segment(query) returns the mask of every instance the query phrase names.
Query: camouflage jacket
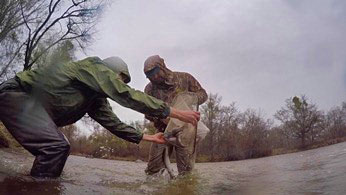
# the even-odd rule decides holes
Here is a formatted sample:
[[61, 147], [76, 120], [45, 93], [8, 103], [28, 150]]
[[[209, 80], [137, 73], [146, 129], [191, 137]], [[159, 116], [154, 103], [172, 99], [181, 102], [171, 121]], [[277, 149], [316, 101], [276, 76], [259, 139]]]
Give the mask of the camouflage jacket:
[[[202, 88], [200, 84], [191, 74], [183, 72], [171, 72], [170, 78], [168, 82], [166, 82], [170, 84], [160, 85], [156, 85], [151, 82], [146, 85], [144, 92], [165, 102], [169, 105], [171, 104], [176, 95], [182, 92], [187, 92], [185, 91], [196, 93], [198, 100], [199, 105], [203, 104], [207, 99], [207, 95], [206, 91]], [[154, 126], [160, 131], [163, 132], [166, 126], [159, 118], [146, 115], [146, 119], [150, 120], [150, 121], [154, 122]]]

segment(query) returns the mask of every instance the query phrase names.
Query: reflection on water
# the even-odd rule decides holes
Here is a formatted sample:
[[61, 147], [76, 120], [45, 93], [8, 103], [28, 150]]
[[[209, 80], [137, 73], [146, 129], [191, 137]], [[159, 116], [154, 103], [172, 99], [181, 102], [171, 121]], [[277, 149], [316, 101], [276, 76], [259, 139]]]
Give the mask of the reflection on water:
[[21, 177], [5, 177], [5, 178], [1, 180], [0, 187], [0, 194], [19, 194], [34, 195], [43, 194], [58, 195], [62, 193], [60, 192], [63, 192], [64, 187], [60, 185], [60, 181], [56, 180], [37, 181], [33, 179], [28, 176], [24, 177], [23, 176]]
[[47, 194], [51, 195], [58, 194], [257, 194], [346, 194], [346, 142], [317, 149], [291, 154], [241, 161], [213, 163], [196, 163], [196, 170], [193, 174], [168, 181], [167, 177], [149, 178], [143, 173], [147, 163], [141, 163], [95, 159], [91, 159], [75, 156], [70, 156], [65, 167], [63, 176], [56, 180], [38, 181], [26, 176], [30, 170], [33, 158], [25, 155], [20, 155], [4, 150], [0, 150], [0, 194]]
[[155, 194], [173, 194], [171, 195], [180, 194], [187, 194], [191, 195], [196, 194], [202, 194], [204, 190], [203, 178], [200, 178], [200, 175], [196, 172], [192, 173], [192, 174], [184, 176], [179, 176], [177, 179], [169, 181], [168, 183], [162, 186], [161, 185], [161, 189], [154, 193]]

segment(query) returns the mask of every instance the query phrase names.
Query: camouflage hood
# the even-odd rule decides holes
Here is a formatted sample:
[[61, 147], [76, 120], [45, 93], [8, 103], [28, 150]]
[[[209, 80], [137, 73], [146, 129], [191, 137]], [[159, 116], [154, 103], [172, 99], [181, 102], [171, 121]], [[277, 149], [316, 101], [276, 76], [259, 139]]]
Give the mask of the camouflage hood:
[[156, 55], [148, 57], [144, 63], [144, 71], [145, 73], [151, 70], [156, 67], [159, 67], [165, 74], [165, 84], [168, 85], [172, 85], [173, 73], [170, 69], [167, 68], [164, 62], [164, 59], [162, 58], [158, 55]]

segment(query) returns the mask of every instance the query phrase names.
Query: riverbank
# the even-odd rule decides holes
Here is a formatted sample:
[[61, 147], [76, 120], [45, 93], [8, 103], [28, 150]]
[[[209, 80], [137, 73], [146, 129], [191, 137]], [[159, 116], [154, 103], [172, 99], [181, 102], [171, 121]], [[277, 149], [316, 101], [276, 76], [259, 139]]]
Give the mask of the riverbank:
[[[304, 148], [297, 147], [289, 149], [285, 148], [274, 148], [270, 150], [267, 154], [258, 158], [292, 153], [309, 150], [327, 146], [339, 143], [346, 141], [346, 137], [341, 137], [343, 138], [339, 138], [322, 141], [316, 142], [312, 144], [308, 145]], [[148, 153], [139, 155], [140, 151], [136, 151], [137, 154], [133, 154], [126, 156], [109, 155], [109, 154], [93, 156], [94, 155], [75, 152], [72, 148], [71, 154], [78, 156], [81, 156], [89, 158], [97, 158], [114, 160], [131, 161], [136, 161], [138, 160], [143, 161], [147, 161]], [[18, 151], [22, 151], [24, 150], [19, 144], [9, 133], [5, 128], [1, 122], [0, 125], [0, 148], [2, 147], [6, 148], [10, 148], [14, 149]], [[210, 156], [204, 155], [198, 155], [195, 161], [200, 163], [205, 162], [223, 162], [226, 160], [220, 160], [217, 156], [212, 160]], [[236, 160], [255, 159], [253, 158], [243, 158], [241, 159], [234, 159]], [[174, 156], [173, 154], [172, 162], [175, 162]], [[140, 143], [144, 144], [148, 145], [148, 143]], [[141, 148], [141, 144], [140, 146], [137, 148]], [[148, 146], [144, 147], [148, 149]]]
[[1, 122], [0, 123], [0, 148], [21, 148], [20, 144], [17, 142], [7, 130]]
[[[233, 160], [229, 160], [232, 161], [237, 161], [251, 159], [255, 159], [273, 156], [300, 152], [310, 150], [324, 147], [340, 143], [345, 142], [346, 142], [346, 137], [341, 137], [343, 138], [329, 139], [331, 140], [317, 142], [313, 144], [308, 145], [304, 148], [298, 147], [290, 149], [282, 148], [277, 148], [271, 149], [271, 151], [269, 155], [265, 155], [257, 158], [248, 158]], [[211, 162], [228, 162], [224, 160], [219, 160], [219, 159], [216, 154], [216, 157], [214, 157], [214, 160], [211, 160], [210, 156], [200, 155], [196, 158], [196, 162], [202, 163]]]
[[331, 140], [317, 142], [313, 144], [308, 145], [303, 149], [304, 148], [288, 149], [273, 149], [272, 151], [272, 155], [270, 156], [277, 155], [286, 154], [298, 152], [314, 149], [322, 147], [326, 147], [327, 146], [344, 142], [346, 142], [346, 137], [341, 137], [343, 138], [329, 139]]

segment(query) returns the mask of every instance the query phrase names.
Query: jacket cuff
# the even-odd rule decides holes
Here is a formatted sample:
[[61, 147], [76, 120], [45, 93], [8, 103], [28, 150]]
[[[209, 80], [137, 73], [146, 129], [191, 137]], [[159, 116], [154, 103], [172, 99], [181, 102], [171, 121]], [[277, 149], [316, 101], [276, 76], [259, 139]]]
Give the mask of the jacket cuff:
[[143, 139], [143, 137], [144, 133], [142, 132], [141, 131], [139, 136], [138, 137], [140, 138], [133, 143], [139, 144]]
[[170, 107], [168, 106], [166, 106], [160, 118], [164, 119], [168, 117], [169, 116], [171, 111], [170, 112]]

